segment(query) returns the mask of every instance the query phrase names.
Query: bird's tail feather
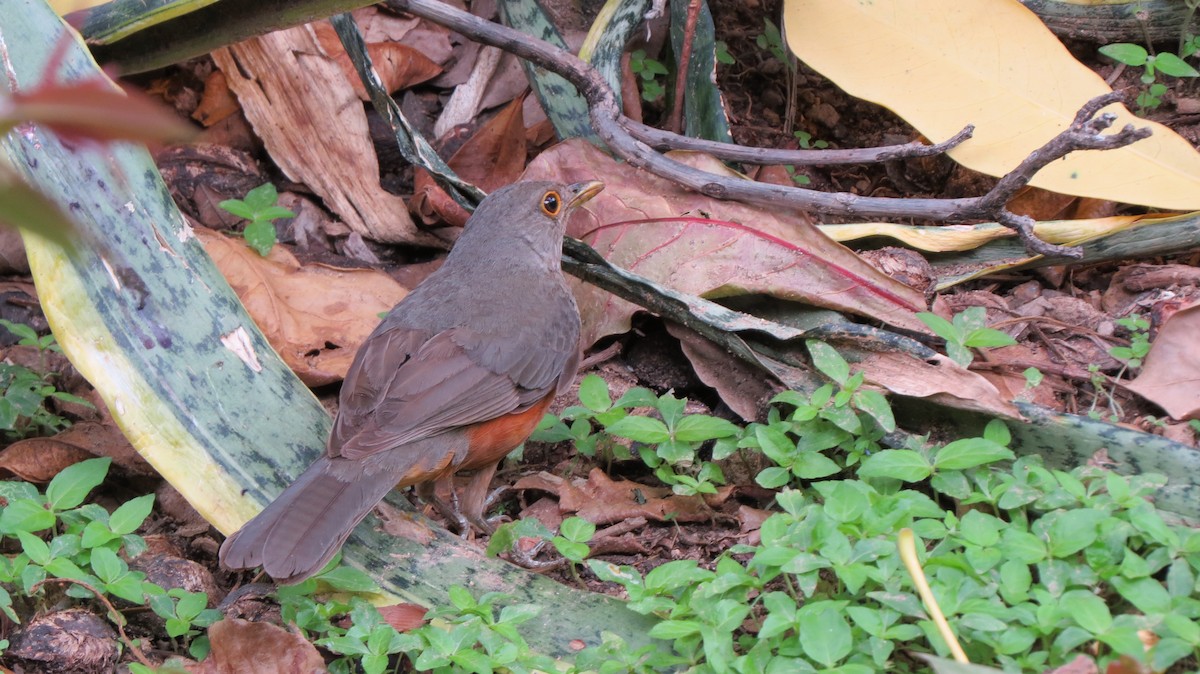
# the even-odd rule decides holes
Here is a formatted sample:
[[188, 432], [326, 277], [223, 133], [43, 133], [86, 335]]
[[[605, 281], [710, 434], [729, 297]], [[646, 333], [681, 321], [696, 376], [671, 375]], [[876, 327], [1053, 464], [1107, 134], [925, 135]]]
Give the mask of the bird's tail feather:
[[384, 470], [371, 474], [357, 472], [352, 480], [342, 479], [328, 457], [321, 457], [264, 510], [224, 542], [219, 553], [220, 564], [232, 570], [260, 566], [278, 582], [287, 584], [299, 582], [319, 571], [337, 552], [353, 529], [396, 483], [396, 473]]

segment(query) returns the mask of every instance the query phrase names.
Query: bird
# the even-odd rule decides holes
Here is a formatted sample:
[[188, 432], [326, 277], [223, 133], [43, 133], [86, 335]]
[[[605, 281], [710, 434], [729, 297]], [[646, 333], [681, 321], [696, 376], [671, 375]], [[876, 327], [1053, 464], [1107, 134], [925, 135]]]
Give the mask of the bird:
[[[279, 584], [295, 584], [319, 572], [342, 546], [353, 529], [391, 489], [414, 486], [419, 496], [461, 525], [492, 531], [483, 515], [485, 494], [499, 461], [528, 438], [555, 397], [571, 386], [579, 365], [580, 315], [561, 268], [562, 240], [570, 213], [603, 189], [603, 182], [587, 181], [568, 185], [549, 181], [523, 181], [499, 189], [481, 201], [441, 266], [419, 284], [387, 314], [358, 350], [340, 390], [339, 406], [325, 452], [271, 503], [224, 542], [219, 551], [219, 563], [228, 570], [261, 568]], [[435, 497], [435, 484], [465, 470], [475, 470], [459, 509], [452, 509]]]

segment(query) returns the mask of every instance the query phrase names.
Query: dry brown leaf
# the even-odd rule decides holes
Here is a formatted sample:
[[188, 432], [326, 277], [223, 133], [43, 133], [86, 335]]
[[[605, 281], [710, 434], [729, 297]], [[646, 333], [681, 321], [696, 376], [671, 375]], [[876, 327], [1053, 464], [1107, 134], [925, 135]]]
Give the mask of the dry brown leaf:
[[266, 622], [253, 622], [235, 618], [221, 620], [209, 627], [208, 632], [211, 648], [209, 655], [202, 663], [187, 666], [187, 670], [194, 674], [243, 674], [250, 671], [256, 674], [313, 674], [326, 672], [324, 661], [317, 649], [302, 636]]
[[214, 62], [225, 74], [247, 117], [275, 162], [289, 179], [306, 184], [353, 230], [376, 241], [443, 247], [443, 241], [416, 228], [402, 199], [385, 191], [379, 183], [379, 166], [369, 134], [364, 109], [334, 58], [322, 51], [311, 24], [259, 36], [212, 52]]
[[422, 18], [406, 15], [402, 16], [389, 11], [381, 11], [379, 6], [372, 5], [354, 10], [352, 15], [365, 41], [369, 43], [385, 41], [402, 41], [416, 28], [426, 23]]
[[732, 487], [721, 487], [717, 494], [705, 497], [674, 495], [669, 488], [649, 486], [626, 480], [612, 480], [600, 468], [593, 468], [586, 480], [578, 478], [569, 480], [544, 472], [522, 478], [514, 485], [514, 489], [536, 489], [558, 495], [560, 510], [573, 513], [597, 525], [608, 524], [638, 517], [660, 521], [697, 522], [711, 520], [711, 507], [725, 501], [732, 492]]
[[[447, 163], [462, 179], [479, 187], [487, 193], [516, 181], [525, 165], [526, 150], [522, 109], [523, 98], [517, 98], [485, 124], [457, 150]], [[454, 226], [464, 225], [469, 214], [438, 186], [426, 170], [418, 167], [414, 175], [414, 195], [410, 207], [426, 222], [443, 221]]]
[[403, 632], [410, 631], [423, 625], [425, 621], [424, 617], [428, 609], [420, 605], [409, 603], [396, 604], [378, 607], [378, 611], [385, 621], [398, 631]]
[[68, 443], [61, 442], [53, 438], [31, 438], [14, 443], [0, 452], [0, 470], [27, 482], [42, 484], [49, 482], [52, 478], [64, 469], [74, 464], [95, 457], [92, 453]]
[[1075, 203], [1080, 198], [1034, 187], [1026, 186], [1008, 203], [1007, 208], [1013, 213], [1030, 217], [1037, 221], [1041, 221], [1067, 218], [1067, 212]]
[[205, 127], [210, 127], [238, 112], [240, 108], [237, 101], [229, 87], [225, 75], [219, 70], [213, 70], [205, 80], [203, 94], [199, 104], [191, 116]]
[[1046, 674], [1098, 674], [1099, 670], [1096, 664], [1090, 657], [1081, 654], [1076, 656], [1072, 661], [1059, 667], [1053, 669], [1046, 672]]
[[[392, 41], [367, 42], [368, 53], [386, 91], [392, 93], [431, 79], [443, 72], [441, 67], [415, 48]], [[331, 24], [327, 21], [320, 21], [313, 24], [316, 37], [325, 53], [334, 57], [360, 100], [369, 101], [370, 97]]]
[[363, 36], [365, 42], [372, 43], [388, 41], [399, 42], [415, 49], [439, 65], [444, 66], [450, 62], [454, 49], [450, 38], [453, 33], [449, 29], [425, 19], [407, 15], [399, 15], [390, 11], [380, 11], [379, 6], [367, 6], [355, 10], [351, 13]]
[[376, 506], [375, 512], [379, 515], [383, 523], [383, 530], [389, 535], [417, 542], [423, 545], [430, 543], [435, 537], [433, 530], [426, 524], [414, 518], [410, 512], [398, 509], [384, 502], [383, 502]]
[[343, 378], [358, 347], [379, 322], [379, 313], [390, 311], [408, 292], [384, 273], [373, 270], [340, 269], [323, 265], [302, 266], [284, 247], [276, 246], [267, 258], [262, 258], [244, 243], [198, 227], [196, 232], [207, 251], [277, 352], [307, 385], [316, 386], [332, 383]]
[[996, 387], [982, 376], [963, 368], [948, 358], [939, 354], [930, 362], [921, 360], [903, 352], [891, 351], [868, 353], [856, 364], [863, 369], [867, 382], [883, 387], [895, 394], [926, 399], [958, 409], [979, 411], [1009, 419], [1023, 418], [1012, 402], [1000, 394]]
[[133, 448], [114, 423], [78, 422], [70, 428], [52, 437], [25, 439], [14, 443], [0, 452], [0, 469], [29, 482], [46, 483], [66, 467], [84, 460], [96, 457], [109, 457], [119, 467], [131, 474], [147, 476], [157, 474]]
[[[804, 215], [704, 197], [626, 163], [619, 163], [585, 140], [563, 142], [538, 156], [524, 173], [524, 180], [549, 179], [570, 183], [590, 179], [601, 179], [607, 186], [572, 221], [567, 232], [588, 242], [610, 262], [674, 289], [712, 299], [750, 294], [762, 294], [864, 316], [916, 332], [929, 332], [914, 314], [925, 309], [924, 295], [880, 273], [848, 249], [822, 235]], [[591, 286], [574, 284], [584, 324], [584, 342], [589, 345], [602, 337], [627, 331], [636, 306]], [[717, 159], [697, 153], [676, 153], [673, 158], [718, 174], [728, 170]]]
[[772, 511], [750, 507], [751, 506], [743, 505], [738, 508], [736, 517], [739, 524], [739, 528], [742, 533], [748, 533], [756, 531], [760, 529], [763, 522], [769, 517], [774, 514]]
[[683, 351], [696, 374], [704, 384], [716, 390], [722, 401], [745, 421], [754, 421], [766, 406], [770, 398], [783, 388], [775, 379], [765, 375], [761, 369], [739, 358], [733, 357], [722, 347], [686, 327], [667, 321], [666, 326], [669, 333], [678, 340]]
[[1174, 419], [1180, 420], [1200, 418], [1200, 360], [1196, 356], [1195, 345], [1196, 336], [1200, 331], [1200, 303], [1178, 311], [1164, 322], [1146, 357], [1140, 375], [1126, 387], [1161, 407]]

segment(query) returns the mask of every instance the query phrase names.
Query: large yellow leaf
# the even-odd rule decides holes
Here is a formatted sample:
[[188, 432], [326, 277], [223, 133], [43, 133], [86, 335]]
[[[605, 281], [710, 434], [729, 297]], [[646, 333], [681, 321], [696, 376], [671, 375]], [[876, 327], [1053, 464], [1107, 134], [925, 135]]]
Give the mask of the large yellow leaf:
[[[1099, 76], [1074, 59], [1033, 13], [1014, 0], [786, 0], [784, 19], [788, 44], [798, 57], [853, 95], [889, 107], [932, 141], [945, 141], [969, 122], [977, 127], [973, 138], [950, 152], [951, 157], [967, 167], [999, 177], [1009, 171], [1034, 150], [1067, 127], [1084, 102], [1111, 90]], [[1104, 109], [1118, 115], [1114, 130], [1128, 123], [1153, 129], [1153, 136], [1120, 150], [1076, 152], [1040, 171], [1032, 183], [1047, 190], [1169, 209], [1192, 210], [1200, 208], [1200, 154], [1185, 140], [1162, 125], [1135, 117], [1121, 105]]]

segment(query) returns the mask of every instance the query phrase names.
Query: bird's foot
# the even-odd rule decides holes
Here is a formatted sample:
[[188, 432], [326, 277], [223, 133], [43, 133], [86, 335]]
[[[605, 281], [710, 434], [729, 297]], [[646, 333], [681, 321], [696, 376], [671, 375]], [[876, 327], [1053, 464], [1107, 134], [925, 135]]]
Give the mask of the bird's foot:
[[539, 560], [535, 558], [546, 545], [546, 540], [539, 541], [528, 550], [523, 549], [518, 539], [508, 551], [508, 557], [511, 562], [528, 570], [540, 573], [544, 573], [559, 568], [565, 564], [567, 560], [563, 557], [547, 560]]

